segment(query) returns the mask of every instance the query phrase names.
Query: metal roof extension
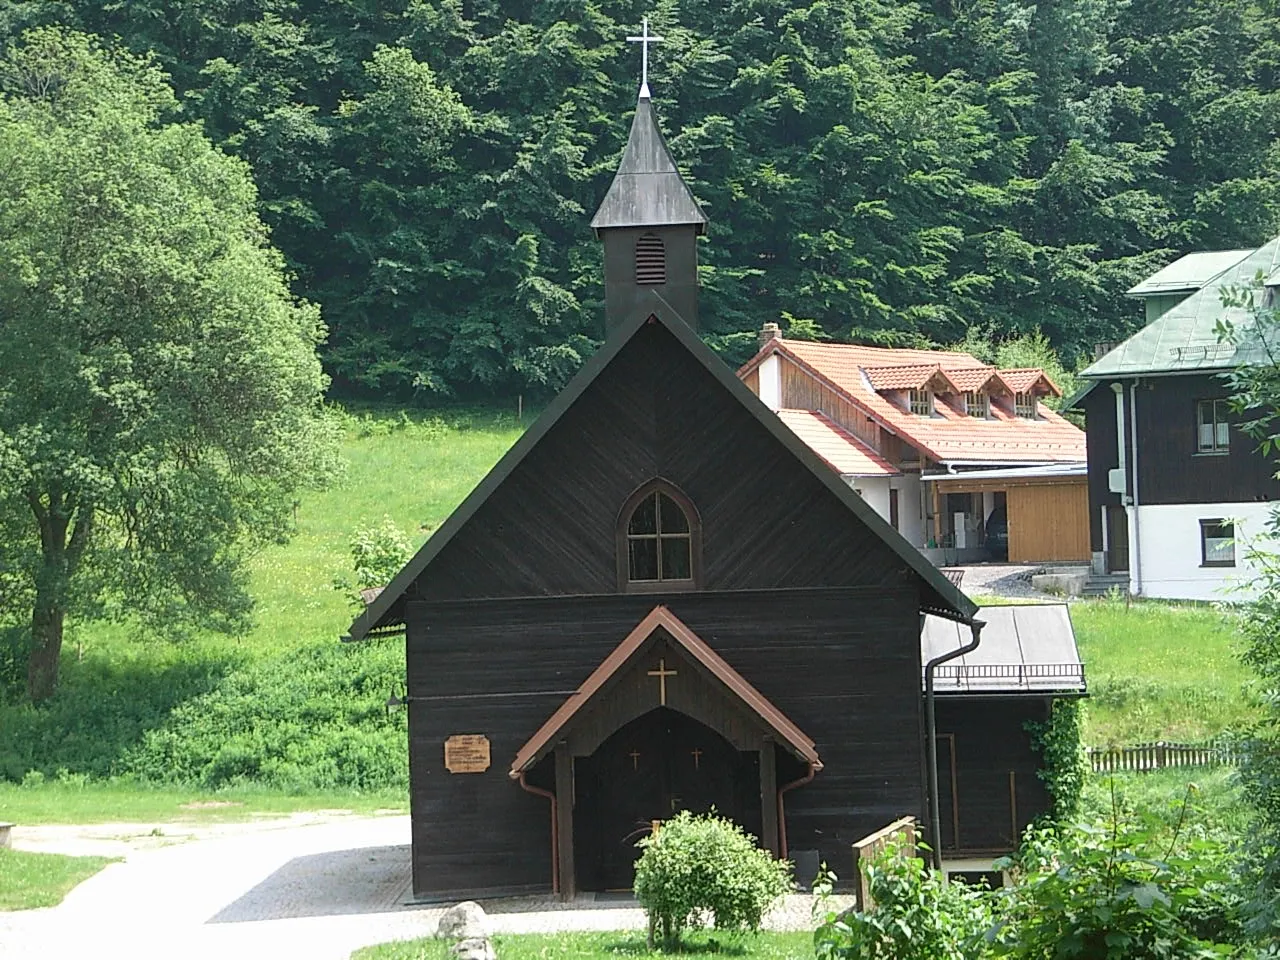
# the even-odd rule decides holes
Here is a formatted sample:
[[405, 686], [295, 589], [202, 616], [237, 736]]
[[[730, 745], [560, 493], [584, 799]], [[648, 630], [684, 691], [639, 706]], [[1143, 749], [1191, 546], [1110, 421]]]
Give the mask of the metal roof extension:
[[1204, 251], [1187, 254], [1142, 281], [1127, 291], [1126, 296], [1140, 298], [1156, 295], [1198, 290], [1217, 275], [1235, 265], [1252, 253], [1251, 248], [1219, 251]]
[[[976, 618], [986, 622], [978, 649], [936, 669], [935, 691], [940, 695], [1039, 695], [1054, 694], [1083, 695], [1086, 691], [1085, 675], [1066, 603], [1053, 603], [980, 607]], [[963, 646], [971, 640], [968, 628], [932, 615], [926, 617], [921, 636], [922, 663]]]
[[1247, 328], [1253, 319], [1249, 310], [1238, 307], [1224, 307], [1222, 293], [1229, 288], [1251, 286], [1258, 276], [1269, 277], [1280, 268], [1280, 240], [1279, 236], [1212, 278], [1204, 286], [1082, 371], [1080, 376], [1089, 379], [1229, 369], [1267, 359], [1261, 344], [1245, 341], [1237, 345], [1220, 341], [1216, 330], [1219, 320], [1229, 320], [1242, 330]]

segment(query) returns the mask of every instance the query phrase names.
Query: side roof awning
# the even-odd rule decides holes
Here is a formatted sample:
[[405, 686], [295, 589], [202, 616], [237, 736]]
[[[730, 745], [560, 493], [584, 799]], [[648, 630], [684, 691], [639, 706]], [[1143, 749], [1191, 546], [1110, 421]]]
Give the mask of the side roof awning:
[[514, 779], [525, 773], [552, 750], [556, 741], [573, 726], [575, 719], [590, 705], [608, 694], [613, 681], [660, 637], [667, 638], [723, 688], [723, 693], [733, 698], [773, 734], [778, 743], [815, 769], [822, 767], [814, 742], [763, 695], [665, 606], [659, 605], [650, 612], [563, 703], [521, 748], [512, 763], [509, 774]]
[[[978, 617], [986, 623], [977, 649], [937, 668], [935, 688], [938, 695], [1039, 696], [1083, 696], [1088, 688], [1067, 605], [1063, 603], [993, 605], [981, 608]], [[922, 663], [965, 645], [971, 639], [968, 631], [951, 621], [926, 616], [921, 635]]]

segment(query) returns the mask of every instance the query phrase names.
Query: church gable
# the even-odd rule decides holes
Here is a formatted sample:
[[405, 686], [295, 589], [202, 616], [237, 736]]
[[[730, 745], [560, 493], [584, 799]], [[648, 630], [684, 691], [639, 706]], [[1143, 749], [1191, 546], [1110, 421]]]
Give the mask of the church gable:
[[910, 574], [907, 564], [756, 419], [663, 323], [643, 324], [419, 575], [409, 592], [410, 598], [437, 599], [618, 593], [627, 572], [620, 568], [619, 514], [631, 494], [647, 482], [660, 477], [685, 495], [701, 517], [701, 544], [697, 588], [709, 590], [901, 584]]

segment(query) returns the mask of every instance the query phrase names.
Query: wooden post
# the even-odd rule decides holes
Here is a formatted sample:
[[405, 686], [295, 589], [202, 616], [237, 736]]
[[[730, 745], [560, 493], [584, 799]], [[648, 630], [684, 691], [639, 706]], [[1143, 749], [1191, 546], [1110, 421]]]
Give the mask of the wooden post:
[[762, 822], [762, 843], [775, 857], [779, 857], [778, 812], [775, 745], [771, 738], [766, 737], [761, 740], [759, 769]]
[[573, 759], [566, 744], [559, 743], [555, 748], [555, 764], [558, 828], [558, 852], [560, 871], [560, 898], [565, 901], [572, 901], [576, 894], [573, 816], [574, 796]]
[[932, 491], [933, 515], [934, 539], [935, 547], [939, 548], [943, 548], [942, 535], [942, 524], [941, 501], [939, 490], [938, 481], [931, 483]]
[[1020, 839], [1018, 825], [1017, 798], [1016, 795], [1016, 771], [1008, 770], [1010, 806], [1011, 822], [1011, 841], [1016, 848]]

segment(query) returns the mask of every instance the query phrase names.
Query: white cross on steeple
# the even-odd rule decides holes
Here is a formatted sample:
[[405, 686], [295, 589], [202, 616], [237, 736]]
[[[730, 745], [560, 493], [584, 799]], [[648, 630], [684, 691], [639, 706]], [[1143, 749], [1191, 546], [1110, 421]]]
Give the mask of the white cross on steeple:
[[626, 38], [627, 42], [636, 42], [642, 44], [642, 85], [639, 96], [643, 99], [651, 98], [647, 83], [648, 63], [648, 52], [649, 44], [665, 41], [663, 37], [650, 34], [648, 30], [648, 21], [646, 16], [642, 22], [642, 36], [630, 36]]

